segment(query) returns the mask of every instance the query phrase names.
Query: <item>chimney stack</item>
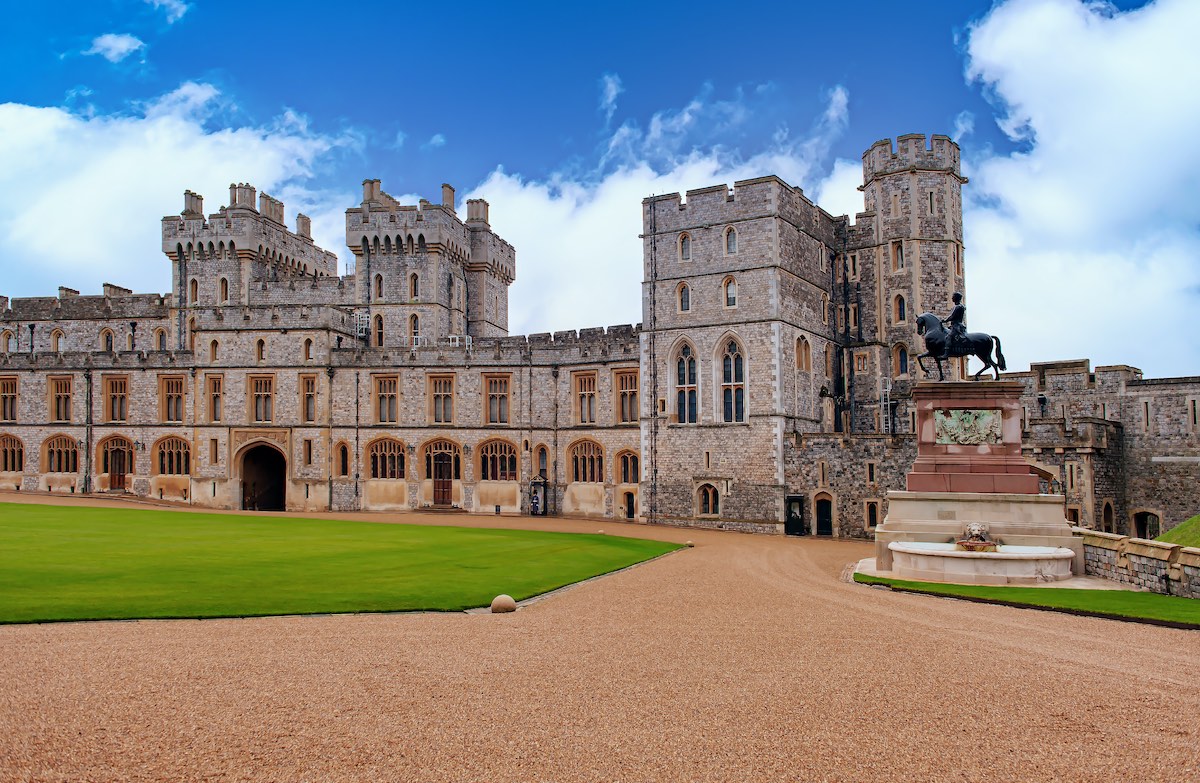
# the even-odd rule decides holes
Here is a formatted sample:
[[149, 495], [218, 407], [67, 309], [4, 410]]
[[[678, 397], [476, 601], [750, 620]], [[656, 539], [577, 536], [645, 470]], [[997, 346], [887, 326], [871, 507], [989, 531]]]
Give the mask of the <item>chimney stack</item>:
[[442, 189], [442, 205], [448, 208], [451, 212], [455, 212], [455, 189], [449, 184], [443, 183], [441, 187]]
[[58, 294], [60, 299], [67, 299], [79, 296], [79, 291], [74, 289], [63, 286], [58, 287]]
[[296, 234], [303, 237], [311, 239], [311, 221], [309, 217], [299, 212], [296, 217]]
[[470, 199], [466, 202], [468, 209], [468, 222], [476, 221], [485, 223], [488, 223], [489, 217], [489, 206], [487, 201], [482, 199]]

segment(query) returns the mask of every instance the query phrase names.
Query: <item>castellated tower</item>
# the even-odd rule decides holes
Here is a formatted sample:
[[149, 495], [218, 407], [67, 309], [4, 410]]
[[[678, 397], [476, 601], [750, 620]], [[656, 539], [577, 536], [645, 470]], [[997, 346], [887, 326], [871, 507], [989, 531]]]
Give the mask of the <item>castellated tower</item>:
[[421, 199], [417, 205], [404, 205], [382, 190], [380, 180], [370, 179], [363, 181], [363, 202], [346, 211], [346, 242], [356, 258], [355, 302], [367, 309], [371, 346], [388, 347], [430, 344], [442, 337], [502, 337], [508, 335], [508, 287], [515, 278], [515, 249], [490, 230], [487, 201], [470, 199], [466, 223], [457, 216], [454, 188], [444, 183], [440, 205]]
[[284, 221], [284, 203], [264, 193], [259, 194], [256, 207], [256, 187], [243, 183], [230, 184], [230, 203], [207, 217], [203, 210], [203, 196], [186, 190], [182, 213], [162, 218], [162, 251], [172, 263], [172, 309], [170, 343], [175, 350], [191, 349], [195, 330], [202, 327], [193, 318], [204, 308], [251, 304], [254, 284], [269, 280], [333, 278], [337, 276], [337, 256], [315, 245], [311, 236], [310, 218], [297, 213], [295, 231], [289, 230]]
[[[961, 188], [968, 180], [961, 175], [959, 147], [947, 136], [933, 135], [928, 143], [921, 133], [898, 136], [894, 149], [889, 139], [878, 141], [863, 154], [864, 210], [848, 230], [842, 263], [848, 285], [837, 287], [833, 295], [839, 306], [848, 308], [850, 344], [855, 345], [846, 377], [855, 379], [853, 424], [855, 431], [906, 430], [909, 424], [894, 406], [888, 422], [887, 398], [897, 396], [887, 389], [897, 381], [901, 398], [907, 394], [908, 381], [919, 374], [915, 357], [924, 351], [924, 340], [916, 334], [915, 317], [926, 310], [944, 317], [951, 309], [951, 295], [958, 290], [965, 294]], [[956, 378], [964, 376], [965, 360], [952, 360], [949, 368]], [[883, 400], [881, 409], [870, 404], [871, 400]]]

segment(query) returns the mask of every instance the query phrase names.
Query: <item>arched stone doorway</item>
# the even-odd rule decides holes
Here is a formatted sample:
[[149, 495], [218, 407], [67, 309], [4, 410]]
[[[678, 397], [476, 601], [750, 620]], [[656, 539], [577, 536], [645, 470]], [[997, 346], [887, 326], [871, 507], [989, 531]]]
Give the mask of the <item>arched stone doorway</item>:
[[833, 500], [828, 494], [821, 494], [816, 497], [815, 502], [816, 526], [816, 535], [823, 536], [833, 536]]
[[635, 518], [635, 495], [631, 492], [626, 492], [624, 495], [624, 517], [631, 520]]
[[1134, 536], [1138, 538], [1147, 539], [1152, 539], [1160, 535], [1160, 519], [1158, 515], [1149, 511], [1140, 511], [1135, 513], [1133, 518], [1134, 526]]
[[287, 464], [284, 455], [275, 447], [264, 444], [258, 444], [246, 450], [242, 458], [242, 508], [247, 510], [278, 511], [285, 510], [286, 498]]

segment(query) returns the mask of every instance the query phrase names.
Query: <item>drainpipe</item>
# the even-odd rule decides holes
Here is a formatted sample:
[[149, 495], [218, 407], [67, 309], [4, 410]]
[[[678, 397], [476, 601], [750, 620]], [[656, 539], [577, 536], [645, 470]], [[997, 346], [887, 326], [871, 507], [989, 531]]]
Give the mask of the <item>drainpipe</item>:
[[90, 482], [92, 463], [93, 387], [93, 379], [90, 367], [84, 370], [84, 375], [86, 391], [85, 445], [85, 468], [83, 486], [83, 494], [90, 492]]

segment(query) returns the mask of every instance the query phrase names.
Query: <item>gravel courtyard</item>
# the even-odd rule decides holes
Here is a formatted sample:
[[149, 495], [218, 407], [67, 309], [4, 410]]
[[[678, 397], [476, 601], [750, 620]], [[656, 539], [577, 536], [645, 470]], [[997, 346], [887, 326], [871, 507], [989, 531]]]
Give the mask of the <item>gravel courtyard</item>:
[[696, 543], [695, 547], [533, 602], [514, 614], [374, 615], [221, 620], [84, 623], [0, 627], [0, 780], [555, 781], [1185, 780], [1200, 777], [1200, 633], [888, 592], [841, 581], [845, 565], [871, 554], [867, 543], [790, 539], [581, 521], [408, 515], [404, 521], [594, 531]]

